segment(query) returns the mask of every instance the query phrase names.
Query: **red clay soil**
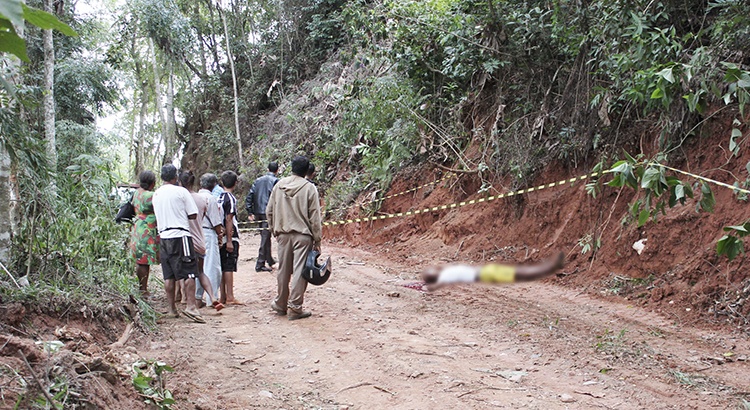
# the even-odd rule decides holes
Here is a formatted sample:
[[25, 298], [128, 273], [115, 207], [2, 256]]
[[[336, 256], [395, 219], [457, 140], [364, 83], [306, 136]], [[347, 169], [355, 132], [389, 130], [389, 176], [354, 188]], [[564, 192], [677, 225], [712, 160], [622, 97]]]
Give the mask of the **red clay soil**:
[[[274, 273], [254, 272], [252, 258], [243, 257], [237, 274], [236, 295], [246, 305], [228, 307], [218, 314], [203, 308], [206, 326], [184, 320], [164, 318], [158, 338], [137, 340], [139, 356], [163, 360], [175, 366], [176, 372], [168, 375], [167, 385], [178, 399], [179, 409], [245, 409], [249, 408], [346, 410], [351, 409], [450, 409], [525, 408], [536, 409], [684, 409], [733, 408], [743, 404], [750, 379], [747, 338], [733, 332], [700, 330], [627, 303], [602, 300], [550, 282], [508, 286], [458, 286], [427, 294], [402, 286], [414, 282], [427, 260], [415, 253], [405, 264], [390, 259], [389, 247], [354, 247], [328, 240], [322, 248], [334, 258], [334, 276], [322, 287], [309, 286], [304, 305], [314, 313], [311, 318], [292, 322], [273, 313], [268, 306], [275, 293]], [[257, 236], [243, 236], [241, 253], [253, 255], [258, 246]]]
[[[750, 218], [750, 208], [745, 200], [739, 200], [730, 189], [711, 184], [716, 200], [714, 213], [696, 212], [701, 187], [695, 186], [696, 199], [668, 210], [656, 222], [650, 221], [640, 228], [629, 214], [628, 207], [640, 194], [629, 188], [619, 189], [601, 184], [603, 190], [594, 198], [587, 194], [584, 187], [588, 180], [491, 202], [412, 216], [324, 229], [329, 237], [345, 238], [348, 244], [373, 244], [390, 259], [409, 264], [431, 260], [479, 263], [491, 261], [514, 263], [534, 261], [562, 250], [567, 254], [565, 273], [554, 283], [606, 298], [624, 299], [657, 312], [662, 312], [680, 321], [705, 327], [723, 326], [747, 333], [750, 326], [750, 275], [744, 265], [746, 257], [741, 255], [731, 262], [716, 255], [716, 242], [724, 235], [723, 226], [742, 224]], [[729, 131], [686, 142], [684, 149], [671, 155], [684, 158], [670, 166], [729, 184], [749, 178], [746, 165], [750, 159], [750, 144], [744, 139], [738, 156], [729, 156], [727, 147]], [[406, 196], [398, 196], [386, 201], [378, 212], [386, 214], [414, 210], [480, 198], [489, 194], [465, 194], [476, 191], [480, 184], [472, 175], [463, 174], [443, 183]], [[443, 172], [408, 169], [396, 179], [386, 196], [439, 179]], [[537, 178], [531, 186], [542, 185], [590, 173], [590, 169], [560, 171], [560, 167], [551, 166]], [[601, 249], [583, 254], [579, 243], [601, 234]], [[643, 252], [639, 255], [633, 246], [638, 240], [645, 240]], [[675, 174], [681, 180], [693, 184], [698, 181], [685, 175]], [[492, 193], [507, 192], [502, 187]], [[358, 216], [353, 210], [348, 217]]]
[[[73, 310], [51, 313], [51, 306], [42, 307], [36, 306], [30, 312], [19, 303], [0, 305], [0, 311], [4, 314], [0, 321], [0, 409], [54, 408], [50, 403], [54, 402], [66, 409], [138, 409], [146, 408], [130, 383], [130, 368], [112, 355], [110, 344], [117, 340], [125, 326], [122, 320], [107, 318], [93, 318], [83, 305], [76, 307], [78, 311]], [[49, 398], [43, 393], [42, 388], [47, 389]]]

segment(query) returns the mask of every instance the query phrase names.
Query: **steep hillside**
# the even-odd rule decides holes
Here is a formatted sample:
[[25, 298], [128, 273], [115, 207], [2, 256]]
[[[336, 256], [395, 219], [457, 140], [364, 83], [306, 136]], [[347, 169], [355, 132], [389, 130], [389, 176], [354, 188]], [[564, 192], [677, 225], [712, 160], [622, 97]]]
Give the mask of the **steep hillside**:
[[[240, 119], [246, 163], [240, 170], [247, 182], [260, 175], [269, 159], [285, 164], [295, 154], [309, 155], [318, 169], [318, 183], [329, 219], [417, 210], [527, 188], [588, 174], [600, 161], [608, 166], [628, 153], [650, 159], [665, 157], [664, 163], [730, 184], [748, 181], [747, 112], [750, 94], [747, 4], [740, 2], [593, 2], [585, 6], [565, 2], [542, 6], [526, 2], [455, 2], [337, 2], [333, 19], [340, 42], [298, 81], [279, 85], [277, 74], [257, 77], [254, 91], [263, 90], [262, 104], [247, 103], [250, 108]], [[724, 226], [744, 223], [748, 218], [746, 203], [725, 187], [711, 187], [717, 203], [713, 214], [695, 211], [702, 196], [699, 184], [693, 187], [696, 197], [639, 227], [630, 206], [645, 193], [605, 186], [612, 176], [604, 176], [597, 197], [590, 196], [582, 182], [468, 206], [379, 221], [326, 228], [326, 235], [374, 245], [404, 258], [527, 261], [561, 248], [568, 255], [569, 267], [561, 282], [607, 296], [628, 297], [638, 303], [671, 310], [680, 317], [746, 326], [748, 279], [743, 270], [744, 254], [731, 263], [715, 254], [715, 246]], [[239, 167], [230, 154], [233, 141], [216, 137], [227, 119], [227, 109], [208, 118], [194, 115], [183, 165], [198, 172]], [[397, 193], [443, 178], [448, 170], [455, 170], [457, 177], [359, 209], [357, 204]], [[632, 246], [641, 239], [646, 246], [639, 255]], [[683, 175], [674, 175], [689, 185], [697, 182]], [[239, 188], [239, 197], [247, 192], [246, 181]], [[265, 58], [256, 63], [269, 71]]]
[[[640, 228], [629, 214], [629, 206], [641, 193], [628, 188], [605, 187], [595, 199], [583, 187], [589, 180], [479, 204], [387, 220], [324, 228], [328, 239], [338, 237], [363, 245], [371, 245], [391, 258], [400, 257], [404, 264], [450, 261], [478, 263], [492, 261], [512, 263], [534, 261], [560, 250], [567, 254], [565, 273], [556, 280], [561, 283], [601, 297], [625, 298], [633, 303], [667, 312], [678, 321], [718, 325], [736, 326], [744, 331], [750, 330], [749, 314], [750, 276], [744, 268], [745, 254], [731, 262], [716, 255], [716, 242], [724, 234], [722, 227], [744, 223], [750, 216], [746, 200], [739, 200], [730, 189], [713, 186], [717, 206], [713, 213], [696, 211], [696, 199], [668, 210], [656, 222], [650, 221]], [[686, 140], [676, 155], [681, 158], [671, 166], [730, 184], [749, 177], [745, 166], [750, 159], [747, 141], [743, 141], [739, 156], [729, 156], [724, 136], [730, 133], [731, 117], [716, 116], [709, 125], [707, 135]], [[476, 193], [481, 184], [475, 175], [461, 174], [437, 185], [385, 201], [378, 213], [394, 213], [427, 208], [487, 196]], [[439, 179], [445, 171], [422, 165], [401, 172], [385, 196]], [[588, 168], [564, 169], [557, 164], [550, 164], [528, 187], [541, 185], [590, 173]], [[653, 146], [654, 135], [643, 139], [642, 146], [646, 150]], [[509, 191], [502, 180], [492, 186], [500, 193]], [[645, 247], [640, 254], [633, 248], [637, 241], [644, 241]], [[593, 241], [601, 232], [601, 248], [595, 251]], [[352, 218], [363, 214], [353, 209], [347, 217]], [[692, 184], [695, 180], [676, 175]], [[610, 180], [612, 176], [604, 176], [602, 182]]]

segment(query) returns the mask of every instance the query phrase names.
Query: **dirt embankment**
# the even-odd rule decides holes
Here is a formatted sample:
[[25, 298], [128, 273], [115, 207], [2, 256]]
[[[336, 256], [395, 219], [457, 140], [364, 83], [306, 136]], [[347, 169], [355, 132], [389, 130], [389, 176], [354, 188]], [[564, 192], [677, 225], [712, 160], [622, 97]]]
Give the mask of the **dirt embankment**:
[[[694, 185], [696, 199], [671, 209], [639, 228], [629, 213], [629, 205], [643, 195], [628, 188], [621, 189], [604, 186], [595, 199], [585, 191], [587, 180], [484, 203], [401, 218], [327, 228], [328, 235], [347, 239], [347, 243], [376, 245], [388, 258], [412, 264], [431, 259], [477, 263], [495, 261], [518, 263], [536, 260], [560, 250], [567, 254], [565, 274], [555, 282], [600, 297], [625, 300], [654, 311], [667, 314], [682, 322], [711, 327], [720, 326], [745, 332], [750, 331], [750, 276], [744, 268], [745, 254], [731, 262], [716, 255], [716, 242], [724, 235], [723, 226], [742, 224], [750, 218], [750, 208], [729, 189], [710, 184], [717, 201], [713, 213], [695, 211], [701, 187]], [[737, 156], [731, 156], [727, 148], [729, 131], [718, 126], [710, 136], [690, 139], [670, 154], [670, 158], [682, 158], [671, 166], [730, 184], [750, 180], [746, 166], [750, 160], [750, 145], [744, 139]], [[480, 184], [472, 174], [461, 174], [436, 186], [387, 200], [380, 210], [381, 214], [403, 212], [480, 198], [489, 194], [475, 194]], [[443, 172], [415, 168], [402, 172], [387, 194], [403, 191], [440, 178]], [[537, 177], [532, 186], [542, 185], [590, 173], [590, 168], [563, 171], [550, 167]], [[500, 180], [490, 194], [507, 192]], [[673, 174], [682, 180], [694, 184], [699, 181], [683, 175]], [[640, 254], [632, 246], [639, 241], [646, 245]], [[595, 249], [595, 239], [601, 235], [601, 248]], [[355, 208], [348, 217], [360, 215]]]
[[[86, 306], [73, 306], [60, 310], [52, 303], [45, 306], [32, 306], [26, 307], [19, 303], [0, 304], [0, 409], [53, 408], [55, 404], [66, 409], [134, 409], [145, 408], [130, 381], [130, 364], [136, 361], [135, 349], [114, 344], [122, 337], [124, 329], [133, 327], [126, 324], [120, 309], [112, 309], [111, 314], [95, 318]], [[120, 356], [132, 354], [132, 360], [122, 361]]]

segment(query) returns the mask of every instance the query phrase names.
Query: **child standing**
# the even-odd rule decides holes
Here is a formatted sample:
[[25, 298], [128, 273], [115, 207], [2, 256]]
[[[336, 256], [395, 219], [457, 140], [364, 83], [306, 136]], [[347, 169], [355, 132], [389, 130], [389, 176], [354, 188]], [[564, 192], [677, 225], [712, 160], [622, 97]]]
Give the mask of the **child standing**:
[[221, 173], [221, 180], [224, 190], [219, 199], [219, 204], [223, 210], [224, 220], [225, 234], [223, 243], [220, 248], [220, 255], [222, 271], [222, 276], [220, 290], [220, 301], [222, 304], [237, 305], [243, 304], [235, 298], [233, 292], [233, 280], [234, 274], [237, 270], [237, 264], [239, 253], [239, 234], [238, 224], [236, 219], [237, 213], [237, 200], [233, 193], [238, 178], [235, 172], [228, 170]]

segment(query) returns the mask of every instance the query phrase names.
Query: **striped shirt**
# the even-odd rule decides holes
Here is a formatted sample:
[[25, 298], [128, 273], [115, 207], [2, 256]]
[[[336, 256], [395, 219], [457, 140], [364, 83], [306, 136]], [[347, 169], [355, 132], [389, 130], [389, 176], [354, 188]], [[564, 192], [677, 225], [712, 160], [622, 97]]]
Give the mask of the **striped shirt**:
[[223, 223], [226, 228], [228, 215], [233, 215], [233, 231], [232, 238], [239, 239], [239, 229], [237, 219], [237, 201], [235, 196], [230, 192], [225, 191], [221, 195], [218, 202], [223, 211], [224, 215]]

